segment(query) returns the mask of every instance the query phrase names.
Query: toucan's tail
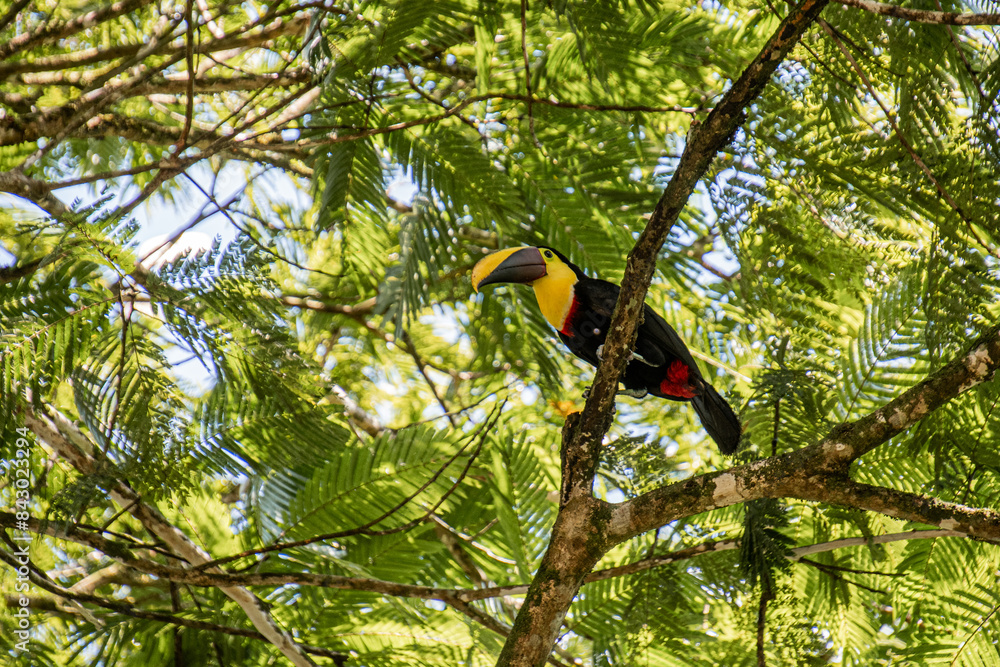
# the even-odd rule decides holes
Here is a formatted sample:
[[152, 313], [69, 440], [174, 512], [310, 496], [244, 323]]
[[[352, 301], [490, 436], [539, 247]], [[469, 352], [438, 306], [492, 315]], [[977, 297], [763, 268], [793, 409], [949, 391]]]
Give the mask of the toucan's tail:
[[742, 432], [741, 424], [739, 418], [727, 402], [712, 386], [705, 383], [704, 393], [693, 397], [691, 401], [704, 427], [708, 433], [717, 444], [724, 455], [731, 455], [737, 451]]

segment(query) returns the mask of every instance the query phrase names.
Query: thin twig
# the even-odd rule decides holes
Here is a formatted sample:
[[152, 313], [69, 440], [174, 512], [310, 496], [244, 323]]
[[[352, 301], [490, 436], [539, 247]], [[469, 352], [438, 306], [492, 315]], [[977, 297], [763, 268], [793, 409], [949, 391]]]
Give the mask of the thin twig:
[[778, 441], [780, 421], [780, 409], [781, 397], [779, 396], [775, 401], [773, 423], [774, 421], [771, 443], [771, 452], [770, 454], [773, 458], [776, 454]]
[[[32, 583], [52, 594], [64, 599], [79, 603], [91, 604], [126, 616], [165, 623], [183, 627], [234, 636], [267, 641], [261, 633], [246, 629], [226, 626], [159, 611], [140, 609], [129, 603], [115, 600], [110, 600], [91, 594], [77, 592], [60, 586], [48, 578], [39, 570], [33, 566], [28, 573]], [[299, 644], [304, 651], [311, 654], [335, 659], [347, 655], [319, 647]], [[16, 569], [20, 564], [15, 556], [5, 550], [0, 549], [0, 560]], [[87, 612], [84, 608], [79, 607], [77, 613]]]
[[440, 394], [437, 387], [428, 374], [424, 363], [420, 355], [417, 351], [407, 330], [403, 330], [400, 338], [406, 343], [406, 347], [417, 367], [419, 372], [424, 379], [435, 399], [452, 426], [456, 427], [457, 423], [449, 408]]
[[888, 591], [879, 589], [862, 584], [837, 574], [835, 568], [813, 561], [801, 559], [801, 561], [817, 569], [833, 579], [838, 581], [842, 581], [872, 593], [882, 595], [888, 595]]
[[114, 430], [121, 404], [121, 387], [125, 370], [127, 354], [127, 340], [131, 315], [126, 306], [120, 289], [117, 294], [122, 325], [120, 359], [112, 390], [113, 404], [106, 427], [106, 441], [102, 453], [106, 455], [113, 443], [114, 435]]
[[765, 586], [761, 593], [761, 597], [759, 602], [756, 631], [756, 653], [757, 667], [766, 667], [766, 657], [764, 644], [766, 627], [766, 613], [768, 602], [773, 599], [774, 595], [769, 586]]
[[[301, 270], [335, 278], [339, 277], [322, 270], [309, 267], [283, 256], [267, 247], [261, 242], [246, 228], [235, 220], [228, 210], [229, 203], [225, 206], [219, 204], [215, 197], [207, 191], [191, 176], [187, 172], [183, 172], [184, 177], [188, 179], [209, 201], [216, 205], [217, 212], [222, 213], [235, 228], [242, 233], [256, 246], [262, 251], [281, 261]], [[241, 188], [240, 193], [249, 183], [249, 182]], [[261, 176], [262, 172], [253, 178]]]
[[[304, 546], [327, 540], [356, 535], [381, 536], [405, 531], [422, 522], [440, 506], [458, 487], [481, 450], [487, 436], [499, 418], [503, 404], [489, 418], [483, 422], [467, 443], [448, 459], [424, 484], [393, 507], [374, 519], [354, 528], [328, 533], [290, 542], [277, 543], [224, 557], [199, 565], [196, 569], [205, 569], [252, 556]], [[379, 530], [370, 529], [396, 513], [436, 481], [466, 449], [478, 437], [477, 445], [459, 476], [437, 502], [421, 516], [394, 528]], [[287, 527], [282, 535], [288, 532]]]
[[820, 563], [804, 557], [797, 557], [794, 562], [804, 562], [819, 567], [831, 570], [855, 574], [884, 576], [893, 577], [904, 577], [909, 575], [904, 572], [887, 572], [868, 570], [864, 570], [829, 564], [824, 563]]
[[5, 30], [17, 17], [17, 15], [33, 0], [17, 0], [10, 8], [0, 19], [0, 31]]

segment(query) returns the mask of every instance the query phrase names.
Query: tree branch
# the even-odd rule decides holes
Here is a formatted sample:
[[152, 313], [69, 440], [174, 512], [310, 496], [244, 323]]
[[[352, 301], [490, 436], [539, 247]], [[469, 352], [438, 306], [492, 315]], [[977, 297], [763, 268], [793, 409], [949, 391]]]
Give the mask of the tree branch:
[[837, 426], [819, 442], [781, 456], [760, 460], [724, 471], [700, 476], [654, 490], [642, 496], [613, 507], [609, 539], [615, 544], [684, 516], [753, 499], [787, 497], [845, 505], [962, 532], [974, 537], [1000, 541], [1000, 513], [929, 499], [918, 495], [856, 483], [848, 478], [848, 469], [851, 463], [908, 428], [947, 402], [990, 378], [1000, 366], [1000, 327], [983, 336], [967, 351], [881, 408], [854, 422]]
[[17, 0], [0, 19], [0, 30], [4, 30], [16, 19], [18, 15], [32, 0]]
[[[188, 628], [266, 641], [263, 634], [248, 629], [226, 626], [184, 617], [166, 612], [141, 609], [130, 603], [103, 598], [99, 596], [62, 587], [32, 569], [28, 573], [32, 583], [58, 597], [79, 603], [91, 604], [126, 616], [165, 623]], [[337, 659], [347, 659], [347, 654], [312, 646], [303, 645], [303, 649], [310, 654]], [[16, 557], [4, 550], [0, 549], [0, 559], [15, 569], [20, 565]], [[31, 609], [38, 609], [37, 603], [44, 600], [32, 600]], [[73, 613], [75, 610], [58, 610], [64, 613]]]
[[[152, 94], [165, 95], [187, 95], [189, 86], [195, 94], [213, 94], [233, 92], [258, 91], [262, 88], [285, 88], [310, 82], [312, 74], [305, 67], [276, 72], [248, 73], [241, 72], [231, 76], [195, 76], [191, 78], [188, 71], [162, 76], [152, 77], [148, 81], [127, 90], [123, 98], [147, 96]], [[53, 71], [48, 71], [38, 74], [24, 74], [16, 77], [18, 83], [31, 86], [49, 86], [73, 88], [87, 88], [98, 77], [96, 73], [85, 73]], [[182, 99], [177, 99], [176, 104], [183, 104]]]
[[806, 0], [791, 10], [758, 54], [700, 126], [693, 126], [678, 166], [628, 259], [619, 297], [604, 346], [604, 353], [584, 410], [579, 419], [567, 419], [563, 439], [563, 482], [560, 509], [548, 548], [497, 664], [521, 667], [536, 667], [542, 664], [554, 645], [561, 623], [584, 578], [609, 545], [607, 531], [620, 532], [609, 505], [592, 498], [592, 486], [601, 440], [611, 426], [611, 414], [620, 375], [628, 361], [657, 257], [675, 221], [717, 154], [730, 140], [745, 117], [744, 109], [763, 91], [777, 67], [819, 15], [828, 0]]
[[284, 305], [303, 308], [320, 312], [346, 315], [352, 317], [360, 317], [371, 313], [377, 300], [373, 297], [353, 305], [345, 305], [324, 300], [318, 295], [309, 294], [301, 295], [283, 294], [279, 299]]
[[[326, 128], [334, 131], [330, 136], [316, 140], [284, 141], [279, 132], [281, 126], [273, 125], [255, 133], [244, 135], [202, 131], [188, 145], [214, 154], [245, 151], [247, 155], [237, 155], [238, 159], [263, 161], [283, 167], [282, 156], [296, 160], [305, 160], [312, 149], [326, 145], [346, 142], [436, 123], [458, 115], [472, 103], [494, 99], [505, 99], [525, 102], [531, 99], [523, 95], [500, 93], [488, 93], [467, 98], [442, 113], [376, 128]], [[44, 109], [36, 113], [27, 114], [16, 122], [0, 120], [0, 146], [28, 143], [63, 134], [65, 138], [96, 139], [120, 137], [136, 142], [164, 146], [178, 144], [184, 131], [180, 127], [150, 120], [124, 116], [113, 111], [95, 113], [84, 123], [67, 132], [67, 123], [73, 109], [66, 107]], [[602, 105], [562, 102], [545, 99], [533, 99], [533, 103], [589, 111], [612, 111], [657, 113], [672, 112], [692, 113], [693, 109], [682, 107], [655, 107], [639, 105]], [[114, 86], [115, 99], [136, 96], [153, 89], [153, 83], [144, 81], [132, 86]], [[206, 93], [218, 93], [228, 79], [221, 77], [206, 82]], [[251, 80], [246, 77], [232, 77], [235, 91], [251, 89]], [[278, 73], [276, 81], [294, 83], [299, 74]], [[167, 90], [186, 84], [186, 80], [168, 81]], [[284, 124], [295, 119], [294, 115], [280, 118]], [[88, 182], [104, 177], [99, 175], [80, 180]], [[132, 175], [137, 170], [128, 170], [120, 175]], [[325, 129], [315, 125], [313, 129]]]
[[[315, 129], [331, 129], [331, 135], [322, 139], [306, 141], [300, 140], [296, 145], [306, 148], [311, 148], [361, 139], [419, 126], [428, 125], [455, 116], [472, 104], [493, 99], [506, 99], [580, 110], [649, 112], [664, 113], [669, 112], [692, 113], [694, 108], [673, 106], [667, 107], [655, 107], [639, 105], [596, 105], [584, 103], [563, 103], [519, 94], [499, 93], [487, 93], [480, 95], [468, 96], [443, 113], [375, 128], [349, 127], [311, 126]], [[342, 129], [350, 133], [339, 134]]]
[[[700, 476], [656, 490], [613, 509], [611, 539], [616, 543], [661, 526], [677, 518], [760, 498], [788, 497], [840, 505], [877, 512], [896, 518], [941, 527], [941, 531], [920, 531], [873, 538], [876, 543], [923, 537], [961, 535], [1000, 543], [1000, 512], [943, 501], [916, 494], [854, 482], [836, 473], [815, 471], [816, 459], [801, 455], [829, 449], [829, 443], [825, 442], [773, 459], [768, 459], [720, 472]], [[795, 549], [796, 556], [866, 543], [864, 537]], [[614, 526], [622, 526], [622, 532], [615, 532]]]
[[[481, 588], [443, 588], [399, 583], [371, 578], [318, 574], [307, 572], [206, 572], [165, 565], [131, 555], [131, 550], [148, 547], [144, 545], [111, 540], [73, 525], [65, 526], [32, 518], [27, 521], [30, 532], [76, 543], [95, 549], [136, 571], [175, 583], [212, 587], [239, 585], [244, 586], [276, 587], [293, 585], [363, 592], [389, 596], [443, 601], [451, 605], [495, 598], [523, 595], [528, 592], [529, 585], [492, 586]], [[630, 563], [593, 572], [584, 577], [584, 584], [630, 575], [704, 555], [732, 550], [739, 547], [739, 540], [722, 540], [704, 543]], [[846, 548], [919, 539], [935, 539], [943, 537], [968, 537], [967, 533], [956, 530], [918, 530], [867, 537], [853, 537], [794, 548], [787, 557], [794, 561], [806, 556]], [[17, 527], [18, 521], [13, 513], [0, 512], [0, 526], [10, 529]]]
[[1000, 25], [1000, 13], [986, 13], [972, 14], [912, 9], [870, 0], [839, 0], [839, 4], [853, 7], [877, 14], [921, 23], [955, 25]]
[[1000, 543], [1000, 511], [982, 508], [975, 508], [930, 497], [897, 490], [849, 481], [818, 488], [812, 493], [803, 493], [796, 497], [852, 507], [876, 512], [898, 519], [911, 521], [939, 527], [943, 530], [960, 532], [974, 538]]
[[34, 274], [42, 264], [46, 261], [47, 257], [42, 257], [31, 261], [12, 266], [0, 267], [0, 286]]
[[427, 373], [426, 366], [421, 356], [414, 345], [408, 331], [404, 329], [399, 337], [401, 341], [405, 343], [405, 348], [408, 352], [415, 363], [420, 374], [425, 381], [435, 399], [442, 411], [442, 416], [446, 416], [452, 427], [456, 427], [457, 423], [455, 418], [444, 399], [441, 395], [436, 385]]
[[327, 395], [326, 400], [343, 406], [345, 413], [352, 422], [374, 438], [383, 433], [385, 429], [377, 417], [366, 412], [353, 400], [343, 388], [335, 384], [330, 387], [330, 394]]
[[0, 60], [5, 60], [17, 53], [26, 49], [54, 42], [118, 17], [140, 8], [147, 4], [144, 0], [121, 0], [103, 8], [88, 12], [61, 23], [51, 24], [46, 24], [36, 31], [27, 31], [16, 36], [4, 44], [0, 44]]
[[[310, 20], [310, 16], [297, 16], [290, 19], [276, 18], [271, 15], [265, 15], [259, 20], [243, 26], [230, 35], [196, 44], [194, 54], [207, 54], [234, 49], [246, 49], [264, 45], [278, 37], [302, 34]], [[105, 48], [92, 48], [33, 59], [0, 64], [0, 80], [16, 74], [91, 67], [102, 62], [134, 57], [146, 44], [117, 45]], [[176, 54], [187, 47], [171, 43], [163, 43], [152, 55]], [[271, 20], [260, 32], [252, 34], [246, 33]]]
[[[109, 137], [121, 137], [132, 141], [157, 145], [174, 145], [181, 137], [182, 128], [149, 120], [124, 116], [111, 111], [89, 115], [87, 124], [76, 127], [64, 137], [99, 139]], [[14, 145], [56, 135], [60, 132], [65, 132], [69, 109], [59, 108], [37, 114], [22, 124], [8, 123], [0, 124], [0, 145]], [[202, 131], [189, 145], [201, 149], [212, 149], [214, 143], [221, 142], [226, 143], [237, 149], [266, 151], [301, 158], [307, 157], [304, 151], [296, 142], [283, 142], [270, 128], [265, 134], [239, 139], [232, 136]]]
[[865, 546], [871, 544], [884, 544], [899, 541], [905, 541], [917, 539], [934, 539], [942, 537], [967, 537], [967, 534], [954, 530], [913, 530], [900, 533], [894, 533], [869, 537], [845, 538], [817, 544], [804, 546], [793, 549], [791, 558], [794, 560], [800, 557], [820, 553], [857, 546]]
[[835, 428], [829, 435], [834, 457], [846, 465], [879, 446], [893, 436], [907, 429], [931, 412], [958, 396], [992, 378], [1000, 366], [1000, 328], [994, 328], [980, 337], [968, 350], [887, 404], [855, 422]]
[[25, 199], [55, 218], [60, 218], [69, 213], [69, 209], [56, 197], [52, 195], [49, 186], [43, 182], [26, 175], [17, 169], [9, 171], [0, 171], [0, 191]]

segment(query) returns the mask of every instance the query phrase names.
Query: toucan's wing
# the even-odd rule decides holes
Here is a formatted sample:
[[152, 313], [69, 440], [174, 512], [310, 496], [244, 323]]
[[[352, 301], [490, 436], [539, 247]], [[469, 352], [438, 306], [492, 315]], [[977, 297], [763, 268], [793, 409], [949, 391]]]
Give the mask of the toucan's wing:
[[600, 360], [596, 353], [597, 347], [581, 344], [578, 338], [569, 336], [561, 332], [557, 332], [559, 337], [570, 351], [577, 357], [597, 368]]
[[[648, 365], [658, 367], [678, 358], [697, 372], [697, 367], [686, 346], [674, 329], [658, 314], [649, 305], [645, 305], [643, 322], [639, 326], [635, 348], [635, 352]], [[593, 315], [595, 322], [599, 320], [604, 331], [601, 335], [602, 340], [606, 333], [620, 290], [620, 286], [602, 280], [588, 279], [578, 282], [577, 291], [582, 303]], [[581, 353], [573, 350], [580, 356], [596, 366], [598, 360], [584, 357]]]
[[655, 366], [660, 366], [674, 359], [680, 359], [698, 375], [698, 368], [685, 344], [673, 328], [657, 313], [647, 304], [644, 308], [644, 319], [638, 330], [636, 346], [636, 353], [640, 356], [649, 364]]

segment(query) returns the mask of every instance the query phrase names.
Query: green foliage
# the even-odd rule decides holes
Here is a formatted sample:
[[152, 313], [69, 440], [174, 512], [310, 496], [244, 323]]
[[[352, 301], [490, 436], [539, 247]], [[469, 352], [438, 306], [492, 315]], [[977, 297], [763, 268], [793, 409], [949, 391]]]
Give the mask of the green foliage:
[[787, 511], [774, 499], [753, 500], [744, 503], [744, 528], [740, 543], [740, 571], [750, 586], [760, 586], [765, 596], [770, 597], [773, 593], [776, 574], [788, 569], [789, 565], [787, 558], [793, 541], [780, 530], [787, 528], [789, 521]]
[[[0, 459], [13, 461], [28, 418], [46, 417], [89, 445], [100, 465], [84, 475], [31, 433], [31, 516], [132, 544], [135, 556], [180, 565], [108, 492], [122, 480], [215, 558], [252, 552], [224, 565], [234, 571], [326, 574], [452, 589], [528, 584], [545, 552], [558, 509], [560, 429], [592, 378], [593, 370], [567, 356], [525, 286], [503, 286], [472, 294], [468, 274], [485, 252], [522, 243], [556, 246], [592, 276], [620, 280], [628, 253], [676, 169], [689, 132], [725, 92], [779, 23], [767, 2], [681, 3], [669, 0], [528, 3], [522, 34], [521, 2], [398, 0], [318, 3], [195, 3], [191, 27], [182, 12], [151, 3], [56, 39], [21, 40], [32, 32], [82, 16], [91, 4], [37, 0], [0, 30], [0, 49], [19, 49], [0, 63], [0, 168], [82, 198], [57, 217], [5, 198], [0, 228]], [[814, 27], [784, 62], [680, 215], [660, 255], [647, 301], [688, 341], [704, 374], [736, 406], [746, 427], [739, 464], [790, 453], [878, 408], [951, 360], [1000, 318], [997, 101], [1000, 69], [993, 28], [928, 25], [831, 5], [822, 14], [835, 33]], [[684, 518], [612, 549], [596, 569], [615, 568], [716, 541], [741, 544], [583, 585], [564, 623], [559, 661], [596, 665], [755, 665], [761, 597], [767, 600], [765, 658], [774, 665], [1000, 665], [997, 546], [954, 537], [874, 543], [877, 536], [927, 528], [854, 508], [766, 499]], [[105, 573], [93, 595], [230, 629], [182, 627], [88, 604], [36, 614], [31, 659], [38, 665], [269, 665], [282, 658], [222, 591], [115, 573], [113, 555], [51, 534], [32, 542], [32, 561], [65, 589]], [[337, 665], [493, 665], [522, 596], [502, 595], [460, 607], [377, 592], [292, 585], [251, 588], [296, 640], [336, 654], [316, 662]], [[1000, 391], [995, 380], [965, 393], [855, 463], [852, 479], [977, 507], [1000, 508]], [[686, 403], [622, 398], [600, 462], [595, 495], [614, 503], [725, 465]], [[145, 220], [169, 234], [191, 219], [214, 240], [161, 260], [141, 256], [137, 241], [152, 234]], [[791, 561], [789, 549], [855, 537], [868, 541]], [[0, 652], [14, 661], [10, 614], [0, 617]], [[14, 507], [16, 487], [4, 482], [0, 501]], [[943, 11], [981, 11], [977, 4], [945, 3]], [[11, 591], [17, 575], [3, 567], [0, 588]]]

